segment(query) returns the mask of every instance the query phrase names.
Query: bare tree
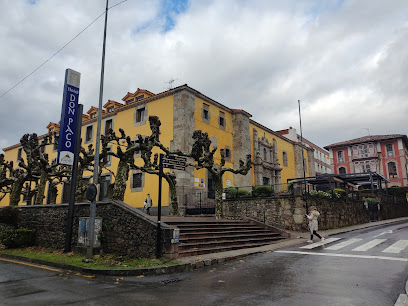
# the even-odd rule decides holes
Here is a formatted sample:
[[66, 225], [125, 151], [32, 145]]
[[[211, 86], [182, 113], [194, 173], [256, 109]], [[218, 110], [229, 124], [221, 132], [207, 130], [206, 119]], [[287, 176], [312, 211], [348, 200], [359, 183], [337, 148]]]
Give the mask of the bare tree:
[[194, 143], [192, 148], [191, 157], [193, 157], [195, 161], [194, 167], [197, 169], [207, 169], [211, 174], [215, 184], [216, 198], [216, 218], [219, 219], [223, 218], [223, 201], [222, 197], [223, 187], [222, 178], [225, 172], [230, 172], [237, 174], [246, 175], [249, 171], [252, 165], [251, 158], [251, 154], [247, 155], [246, 162], [240, 161], [240, 169], [224, 168], [225, 164], [225, 154], [224, 150], [220, 150], [221, 162], [218, 166], [214, 162], [214, 155], [217, 149], [217, 146], [210, 150], [211, 141], [209, 138], [207, 133], [204, 133], [200, 130], [195, 130], [193, 134]]

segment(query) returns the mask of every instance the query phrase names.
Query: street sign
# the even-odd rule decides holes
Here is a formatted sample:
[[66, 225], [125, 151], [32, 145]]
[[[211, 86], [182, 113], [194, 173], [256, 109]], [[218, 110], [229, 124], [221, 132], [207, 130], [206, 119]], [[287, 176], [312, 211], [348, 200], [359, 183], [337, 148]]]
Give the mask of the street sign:
[[57, 164], [73, 165], [74, 161], [76, 131], [77, 129], [77, 120], [78, 104], [80, 81], [80, 73], [70, 69], [66, 69], [63, 96], [60, 129], [59, 136]]
[[185, 170], [187, 159], [188, 158], [180, 156], [172, 155], [163, 155], [162, 160], [163, 169], [164, 168], [166, 168], [178, 170]]

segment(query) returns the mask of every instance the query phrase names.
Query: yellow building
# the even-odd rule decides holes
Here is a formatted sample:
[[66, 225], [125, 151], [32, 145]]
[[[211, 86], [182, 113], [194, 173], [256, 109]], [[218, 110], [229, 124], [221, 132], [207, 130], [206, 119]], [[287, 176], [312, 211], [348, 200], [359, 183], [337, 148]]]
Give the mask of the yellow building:
[[[161, 122], [160, 133], [160, 141], [168, 148], [190, 153], [193, 142], [192, 136], [195, 129], [208, 133], [213, 145], [225, 150], [227, 161], [225, 167], [239, 168], [239, 159], [245, 160], [247, 154], [251, 154], [254, 164], [250, 172], [245, 176], [226, 173], [223, 178], [224, 187], [230, 186], [250, 188], [257, 185], [273, 185], [276, 192], [285, 190], [287, 178], [303, 177], [302, 158], [302, 147], [306, 163], [306, 176], [314, 176], [313, 157], [313, 150], [303, 147], [298, 143], [288, 139], [252, 120], [248, 112], [227, 107], [186, 85], [157, 94], [140, 89], [133, 93], [128, 93], [122, 98], [123, 104], [109, 99], [103, 107], [101, 133], [105, 133], [111, 128], [118, 134], [121, 127], [133, 140], [138, 135], [147, 136], [151, 134], [148, 118], [151, 115], [159, 116]], [[188, 167], [186, 171], [174, 170], [177, 178], [177, 191], [180, 207], [186, 207], [193, 201], [197, 202], [197, 196], [204, 201], [213, 198], [214, 185], [210, 175], [205, 169], [198, 170]], [[133, 169], [129, 176], [124, 202], [135, 207], [142, 207], [147, 194], [151, 194], [155, 205], [157, 205], [158, 191], [158, 176], [147, 174]], [[86, 148], [90, 144], [95, 145], [96, 134], [97, 108], [92, 106], [83, 116], [82, 129], [82, 146]], [[20, 143], [4, 149], [5, 160], [17, 162], [21, 155], [25, 159]], [[100, 200], [107, 200], [107, 186], [115, 180], [110, 171], [104, 170], [100, 188]], [[66, 203], [69, 196], [69, 187], [65, 184], [59, 187], [57, 203]], [[163, 181], [162, 205], [169, 205], [169, 192], [167, 183]], [[45, 151], [51, 160], [57, 157], [57, 148], [49, 145]], [[105, 161], [107, 166], [112, 172], [116, 171], [118, 161], [113, 158]], [[51, 122], [47, 127], [48, 132], [58, 131], [59, 125]], [[142, 165], [141, 157], [135, 154], [135, 164]], [[218, 149], [215, 156], [215, 163], [220, 163], [220, 154]], [[7, 196], [0, 205], [8, 205]], [[85, 172], [84, 177], [89, 178], [93, 173]], [[157, 147], [153, 153], [162, 153]], [[46, 195], [44, 204], [50, 201]], [[116, 150], [114, 143], [112, 150]]]

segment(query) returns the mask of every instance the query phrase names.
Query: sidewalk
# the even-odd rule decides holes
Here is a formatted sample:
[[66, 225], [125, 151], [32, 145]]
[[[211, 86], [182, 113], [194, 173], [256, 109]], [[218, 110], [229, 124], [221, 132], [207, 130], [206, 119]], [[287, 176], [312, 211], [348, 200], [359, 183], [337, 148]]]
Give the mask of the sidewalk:
[[[206, 254], [197, 256], [183, 257], [178, 259], [182, 264], [167, 267], [149, 268], [138, 269], [108, 270], [86, 268], [64, 265], [16, 256], [11, 256], [0, 253], [0, 258], [6, 258], [35, 263], [60, 268], [66, 270], [71, 270], [84, 273], [113, 276], [128, 276], [153, 275], [185, 272], [212, 265], [258, 253], [269, 252], [279, 249], [294, 246], [306, 242], [309, 238], [309, 232], [298, 232], [290, 231], [291, 238], [281, 240], [273, 244], [263, 246], [254, 248], [242, 249], [216, 253]], [[367, 228], [379, 226], [404, 221], [408, 222], [408, 217], [384, 220], [341, 228], [322, 231], [318, 231], [323, 237], [352, 231]]]

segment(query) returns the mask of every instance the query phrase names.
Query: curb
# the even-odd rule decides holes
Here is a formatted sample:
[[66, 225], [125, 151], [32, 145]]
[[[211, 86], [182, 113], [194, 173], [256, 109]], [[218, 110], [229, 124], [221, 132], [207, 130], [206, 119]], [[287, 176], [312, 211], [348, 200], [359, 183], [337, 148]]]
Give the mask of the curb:
[[67, 270], [84, 273], [92, 274], [96, 275], [117, 276], [128, 276], [151, 275], [157, 275], [171, 273], [175, 273], [186, 272], [190, 271], [194, 269], [194, 265], [190, 263], [185, 263], [177, 265], [165, 267], [150, 268], [130, 269], [123, 269], [117, 270], [109, 269], [97, 269], [87, 268], [51, 262], [19, 256], [6, 254], [0, 254], [0, 258], [19, 260], [18, 261], [33, 263], [52, 267], [59, 268], [63, 270]]

